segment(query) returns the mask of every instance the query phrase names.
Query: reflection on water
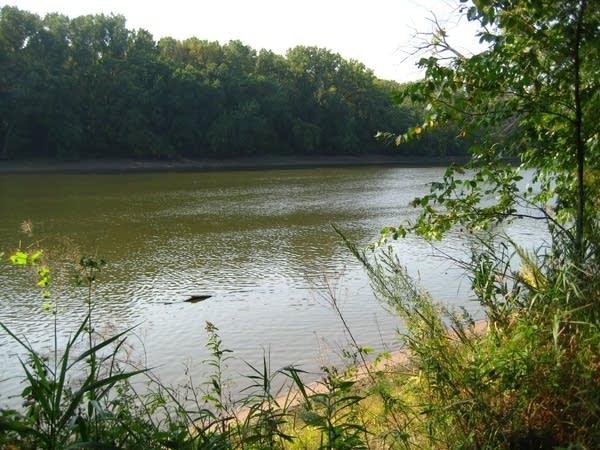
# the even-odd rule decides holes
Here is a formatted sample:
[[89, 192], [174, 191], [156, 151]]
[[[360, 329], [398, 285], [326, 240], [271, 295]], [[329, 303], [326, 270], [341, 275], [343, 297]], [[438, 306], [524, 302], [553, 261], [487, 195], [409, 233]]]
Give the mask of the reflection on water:
[[[324, 283], [337, 293], [347, 319], [360, 343], [378, 348], [397, 345], [394, 338], [400, 323], [375, 301], [363, 271], [344, 248], [330, 224], [335, 224], [361, 245], [375, 240], [381, 227], [399, 222], [413, 213], [408, 201], [428, 190], [428, 183], [442, 176], [442, 168], [367, 168], [281, 170], [207, 173], [0, 176], [0, 241], [4, 250], [11, 250], [26, 238], [17, 231], [22, 220], [30, 220], [41, 243], [55, 262], [93, 253], [109, 261], [94, 295], [96, 317], [102, 322], [98, 329], [123, 328], [137, 324], [133, 355], [145, 359], [168, 382], [182, 381], [184, 364], [191, 364], [193, 372], [203, 372], [200, 362], [206, 358], [204, 324], [208, 320], [218, 327], [225, 346], [247, 361], [258, 360], [267, 349], [274, 369], [292, 363], [314, 372], [323, 364], [336, 361], [336, 348], [346, 342], [338, 320], [323, 298]], [[50, 350], [51, 318], [41, 310], [41, 299], [23, 270], [3, 266], [0, 275], [2, 290], [0, 302], [1, 320], [40, 349]], [[410, 238], [397, 244], [399, 257], [439, 300], [463, 304], [476, 313], [476, 305], [468, 301], [468, 281], [447, 259], [437, 257], [431, 245]], [[65, 278], [54, 283], [54, 299], [60, 303], [60, 326], [64, 334], [71, 330], [85, 312], [84, 292], [69, 288]], [[19, 350], [6, 336], [0, 336], [0, 380], [0, 394], [17, 392], [17, 360], [12, 355]], [[457, 256], [465, 252], [465, 242], [457, 235], [440, 244], [443, 250]], [[181, 303], [189, 294], [211, 294], [211, 299], [198, 304]], [[515, 233], [537, 233], [535, 228], [521, 227]], [[243, 366], [234, 366], [232, 372], [244, 371]]]

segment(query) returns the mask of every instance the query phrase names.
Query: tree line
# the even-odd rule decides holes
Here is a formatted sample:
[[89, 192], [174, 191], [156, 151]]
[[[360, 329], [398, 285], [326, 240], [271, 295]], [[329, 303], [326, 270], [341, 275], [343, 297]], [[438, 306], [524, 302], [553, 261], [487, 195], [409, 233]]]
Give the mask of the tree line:
[[[157, 41], [145, 29], [129, 30], [122, 15], [89, 15], [72, 18], [55, 12], [44, 17], [6, 5], [0, 13], [0, 159], [51, 158], [67, 159], [128, 157], [139, 158], [213, 157], [220, 158], [271, 155], [328, 155], [398, 152], [373, 136], [380, 130], [404, 130], [418, 121], [422, 111], [421, 107], [394, 104], [390, 96], [400, 87], [397, 83], [378, 79], [363, 64], [322, 48], [298, 46], [281, 55], [263, 49], [258, 51], [236, 40], [225, 44], [192, 38], [182, 40], [166, 37]], [[445, 129], [403, 148], [405, 153], [429, 156], [463, 153], [466, 147], [455, 139], [455, 130]]]

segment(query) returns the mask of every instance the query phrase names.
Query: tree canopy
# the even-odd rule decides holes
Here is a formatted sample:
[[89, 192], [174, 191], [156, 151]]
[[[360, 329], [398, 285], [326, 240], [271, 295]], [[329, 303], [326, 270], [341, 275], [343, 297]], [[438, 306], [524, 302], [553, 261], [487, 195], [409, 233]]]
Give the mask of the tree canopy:
[[[129, 30], [124, 16], [88, 15], [71, 19], [61, 14], [49, 14], [42, 18], [14, 7], [4, 6], [0, 13], [0, 159], [42, 157], [63, 159], [121, 157], [147, 158], [216, 157], [305, 154], [358, 154], [394, 151], [373, 138], [378, 130], [410, 125], [421, 109], [395, 105], [389, 98], [397, 83], [379, 80], [360, 62], [346, 60], [332, 51], [320, 48], [297, 46], [281, 56], [265, 49], [258, 51], [236, 40], [225, 44], [192, 38], [181, 41], [168, 37], [156, 41], [147, 30]], [[435, 142], [431, 145], [412, 145], [409, 153], [443, 156], [463, 149]], [[439, 140], [446, 142], [448, 137], [440, 132]]]

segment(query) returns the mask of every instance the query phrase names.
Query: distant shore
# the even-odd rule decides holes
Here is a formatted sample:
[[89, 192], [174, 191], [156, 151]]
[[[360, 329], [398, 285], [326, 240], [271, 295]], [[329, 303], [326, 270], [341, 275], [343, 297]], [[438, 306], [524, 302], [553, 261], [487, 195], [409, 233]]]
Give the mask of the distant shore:
[[466, 158], [456, 157], [414, 157], [378, 155], [364, 155], [362, 156], [293, 156], [217, 159], [203, 158], [199, 159], [152, 160], [118, 159], [97, 159], [70, 161], [44, 160], [39, 159], [29, 160], [12, 160], [0, 161], [0, 174], [42, 174], [46, 173], [71, 174], [92, 174], [162, 172], [191, 172], [214, 171], [306, 168], [366, 166], [383, 165], [412, 167], [427, 166], [441, 166], [448, 165], [454, 162], [465, 162]]

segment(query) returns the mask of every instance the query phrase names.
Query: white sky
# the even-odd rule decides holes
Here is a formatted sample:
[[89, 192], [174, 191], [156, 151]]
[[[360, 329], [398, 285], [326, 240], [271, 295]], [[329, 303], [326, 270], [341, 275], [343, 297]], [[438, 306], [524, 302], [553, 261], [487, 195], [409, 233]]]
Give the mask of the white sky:
[[72, 18], [83, 14], [121, 14], [127, 18], [127, 29], [144, 28], [153, 34], [155, 40], [165, 36], [181, 39], [192, 37], [225, 43], [236, 38], [257, 50], [266, 48], [280, 54], [297, 45], [313, 45], [329, 49], [345, 58], [361, 61], [380, 78], [402, 81], [419, 78], [414, 59], [405, 61], [406, 53], [415, 47], [415, 31], [430, 32], [432, 12], [445, 24], [453, 44], [467, 48], [476, 48], [473, 27], [464, 19], [447, 19], [456, 8], [459, 0], [225, 0], [8, 0], [0, 5], [9, 5], [44, 16], [47, 12], [59, 12]]

